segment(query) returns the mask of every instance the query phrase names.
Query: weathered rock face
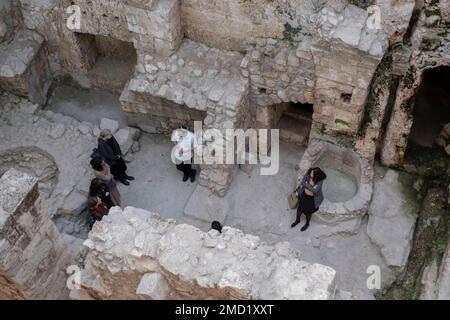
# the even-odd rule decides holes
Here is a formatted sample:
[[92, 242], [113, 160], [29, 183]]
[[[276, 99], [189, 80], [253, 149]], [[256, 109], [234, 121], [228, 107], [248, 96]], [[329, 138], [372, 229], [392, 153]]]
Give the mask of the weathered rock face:
[[438, 146], [442, 147], [449, 156], [450, 154], [450, 122], [443, 127], [443, 128], [435, 142]]
[[335, 271], [328, 267], [299, 260], [299, 254], [286, 243], [269, 246], [261, 242], [258, 237], [247, 235], [236, 229], [225, 227], [221, 234], [214, 230], [205, 233], [192, 226], [183, 224], [176, 225], [175, 221], [162, 219], [159, 215], [128, 206], [123, 212], [116, 206], [101, 222], [95, 224], [85, 244], [90, 250], [85, 268], [81, 274], [81, 290], [72, 290], [72, 297], [79, 299], [91, 298], [100, 299], [130, 298], [139, 299], [312, 299], [330, 299], [334, 297], [335, 285]]
[[415, 225], [419, 209], [414, 199], [412, 199], [405, 194], [404, 187], [400, 181], [398, 172], [392, 170], [388, 170], [381, 181], [375, 185], [374, 195], [369, 210], [369, 219], [367, 229], [367, 233], [373, 242], [380, 247], [381, 253], [385, 260], [388, 266], [396, 268], [398, 270], [402, 270], [406, 264], [410, 250]]
[[381, 150], [381, 160], [384, 165], [397, 166], [403, 164], [404, 158], [409, 136], [414, 119], [413, 114], [414, 98], [420, 87], [426, 70], [437, 67], [450, 65], [450, 42], [448, 39], [448, 25], [446, 22], [448, 18], [448, 2], [444, 1], [433, 1], [424, 3], [409, 39], [410, 45], [403, 50], [402, 57], [398, 61], [394, 61], [394, 64], [403, 64], [407, 60], [407, 66], [401, 74], [400, 82], [395, 94], [395, 99]]
[[15, 29], [20, 25], [22, 21], [20, 11], [17, 5], [14, 1], [10, 0], [5, 0], [0, 3], [0, 44], [9, 40], [13, 35]]
[[32, 103], [44, 103], [47, 99], [46, 95], [52, 80], [46, 53], [43, 37], [35, 32], [27, 30], [22, 30], [17, 32], [13, 40], [8, 43], [0, 44], [0, 87], [18, 95], [27, 97]]
[[26, 298], [43, 299], [60, 299], [68, 296], [65, 269], [69, 263], [69, 259], [66, 246], [55, 226], [46, 212], [41, 210], [36, 206], [39, 198], [37, 179], [11, 168], [0, 179], [0, 282], [2, 286], [1, 298], [12, 299], [22, 299]]

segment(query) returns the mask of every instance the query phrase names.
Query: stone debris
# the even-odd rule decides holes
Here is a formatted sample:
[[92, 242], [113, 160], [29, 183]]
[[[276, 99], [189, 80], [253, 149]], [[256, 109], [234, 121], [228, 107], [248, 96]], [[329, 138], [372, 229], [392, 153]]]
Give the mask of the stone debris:
[[[8, 162], [12, 164], [13, 160], [31, 169], [45, 183], [38, 188], [43, 192], [43, 205], [47, 206], [49, 217], [53, 216], [61, 210], [67, 212], [71, 210], [80, 211], [88, 194], [89, 180], [95, 176], [89, 166], [89, 161], [92, 150], [97, 146], [97, 137], [92, 135], [92, 130], [86, 130], [86, 135], [79, 131], [81, 123], [72, 118], [51, 112], [37, 110], [34, 116], [20, 111], [28, 108], [21, 106], [31, 104], [24, 99], [19, 98], [15, 99], [12, 95], [5, 93], [0, 96], [0, 109], [4, 119], [8, 119], [14, 126], [2, 125], [2, 138], [0, 142], [0, 156], [6, 162], [6, 155], [13, 156]], [[89, 123], [83, 123], [87, 128], [93, 128]], [[61, 150], [68, 150], [62, 153]]]
[[123, 212], [116, 206], [101, 222], [96, 223], [84, 244], [89, 248], [86, 266], [82, 271], [82, 287], [80, 295], [113, 299], [120, 297], [152, 299], [159, 298], [175, 299], [179, 298], [200, 299], [333, 299], [335, 290], [335, 269], [318, 264], [312, 264], [299, 260], [299, 253], [284, 242], [273, 247], [263, 243], [258, 237], [246, 234], [236, 228], [224, 227], [221, 234], [214, 230], [205, 233], [192, 226], [184, 224], [176, 224], [174, 220], [165, 220], [157, 214], [127, 206]]

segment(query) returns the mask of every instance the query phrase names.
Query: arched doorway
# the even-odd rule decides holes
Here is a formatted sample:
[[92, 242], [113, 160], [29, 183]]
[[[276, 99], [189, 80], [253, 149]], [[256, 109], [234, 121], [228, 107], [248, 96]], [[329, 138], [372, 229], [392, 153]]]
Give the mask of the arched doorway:
[[413, 103], [413, 123], [409, 137], [408, 144], [416, 144], [425, 147], [434, 147], [436, 140], [445, 124], [450, 123], [450, 67], [443, 66], [425, 71], [423, 78], [422, 83]]
[[446, 175], [449, 158], [446, 146], [450, 144], [450, 131], [444, 134], [445, 128], [449, 128], [450, 118], [450, 67], [443, 66], [432, 69], [425, 70], [421, 84], [415, 96], [411, 102], [411, 109], [412, 125], [407, 144], [404, 160], [405, 164], [411, 164], [424, 174], [430, 177], [438, 178]]

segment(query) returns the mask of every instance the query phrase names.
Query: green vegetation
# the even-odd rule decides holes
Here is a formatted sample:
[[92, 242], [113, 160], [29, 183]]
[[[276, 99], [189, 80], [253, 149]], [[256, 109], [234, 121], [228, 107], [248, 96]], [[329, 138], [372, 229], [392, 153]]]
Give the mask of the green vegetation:
[[352, 4], [360, 8], [365, 9], [366, 9], [372, 5], [373, 5], [375, 4], [375, 0], [348, 0], [349, 4]]
[[350, 127], [351, 125], [350, 123], [342, 119], [336, 118], [334, 122], [337, 124], [344, 125], [342, 126]]
[[381, 90], [387, 87], [390, 87], [392, 79], [391, 73], [392, 67], [392, 56], [389, 54], [384, 56], [382, 60], [378, 66], [372, 79], [373, 79], [371, 84], [369, 88], [369, 92], [366, 101], [364, 109], [363, 117], [358, 131], [358, 136], [364, 136], [366, 130], [372, 120], [382, 116], [379, 109], [379, 101], [378, 99], [381, 93]]
[[421, 50], [424, 51], [435, 51], [441, 44], [441, 43], [440, 39], [434, 38], [430, 38], [424, 37], [421, 42], [420, 47]]
[[408, 141], [407, 152], [405, 156], [405, 160], [409, 163], [415, 165], [418, 169], [420, 175], [427, 179], [431, 179], [444, 180], [448, 182], [449, 178], [448, 176], [447, 169], [450, 164], [450, 158], [445, 152], [442, 148], [437, 148], [425, 147], [418, 145], [411, 141]]

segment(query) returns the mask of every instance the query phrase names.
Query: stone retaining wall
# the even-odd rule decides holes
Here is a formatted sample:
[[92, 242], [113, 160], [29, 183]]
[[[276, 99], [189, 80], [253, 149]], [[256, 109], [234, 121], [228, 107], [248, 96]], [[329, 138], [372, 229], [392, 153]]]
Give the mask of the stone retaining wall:
[[71, 297], [77, 299], [333, 299], [335, 290], [335, 279], [336, 273], [332, 268], [317, 264], [311, 264], [300, 260], [300, 254], [285, 242], [272, 246], [266, 245], [257, 236], [248, 235], [237, 229], [224, 227], [221, 234], [214, 230], [205, 233], [190, 225], [182, 224], [177, 225], [174, 220], [162, 218], [157, 214], [134, 208], [128, 207], [123, 211], [116, 207], [100, 222], [96, 223], [84, 244], [90, 249], [85, 267], [81, 273], [81, 290], [72, 290]]
[[0, 283], [7, 283], [5, 291], [2, 285], [2, 293], [6, 299], [28, 298], [39, 299], [59, 299], [67, 297], [66, 279], [65, 270], [69, 263], [69, 258], [66, 245], [47, 213], [37, 208], [39, 196], [37, 179], [11, 168], [0, 179]]

